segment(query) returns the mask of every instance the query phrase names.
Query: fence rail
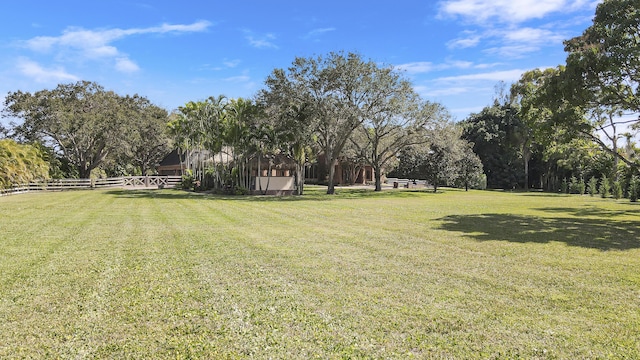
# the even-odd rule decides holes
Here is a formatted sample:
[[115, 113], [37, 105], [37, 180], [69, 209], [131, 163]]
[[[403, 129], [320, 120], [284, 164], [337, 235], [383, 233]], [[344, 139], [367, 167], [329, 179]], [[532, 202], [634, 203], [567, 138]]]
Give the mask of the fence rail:
[[177, 187], [181, 181], [181, 176], [128, 176], [126, 177], [120, 177], [101, 179], [55, 179], [43, 182], [34, 182], [27, 184], [18, 185], [5, 189], [0, 189], [0, 196], [24, 193], [34, 191], [54, 191], [76, 189], [115, 188], [114, 187], [135, 189], [138, 188], [172, 188]]

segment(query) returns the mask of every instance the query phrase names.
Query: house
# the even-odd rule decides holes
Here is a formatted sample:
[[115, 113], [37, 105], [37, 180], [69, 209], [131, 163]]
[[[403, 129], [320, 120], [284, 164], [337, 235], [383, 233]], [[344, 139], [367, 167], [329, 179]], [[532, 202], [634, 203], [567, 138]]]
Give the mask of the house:
[[160, 162], [156, 168], [158, 175], [181, 176], [183, 168], [182, 159], [177, 149], [170, 153]]
[[[375, 181], [375, 174], [374, 170], [370, 165], [362, 163], [356, 163], [345, 158], [341, 158], [335, 167], [334, 180], [334, 185], [365, 185], [371, 182]], [[328, 171], [325, 162], [325, 158], [322, 153], [318, 158], [317, 162], [309, 164], [305, 166], [305, 183], [314, 184], [326, 184], [328, 179]]]
[[[279, 155], [265, 156], [251, 159], [245, 168], [249, 171], [247, 175], [249, 191], [253, 194], [278, 195], [294, 194], [295, 190], [295, 162], [287, 156], [280, 154]], [[168, 154], [157, 166], [157, 171], [159, 175], [172, 175], [182, 176], [185, 169], [194, 168], [194, 166], [188, 166], [196, 164], [196, 168], [201, 169], [205, 169], [215, 164], [228, 164], [232, 162], [233, 156], [233, 151], [229, 147], [220, 152], [212, 155], [209, 151], [204, 150], [200, 151], [191, 151], [188, 156], [184, 152], [180, 154], [179, 150], [175, 150]]]
[[[296, 166], [294, 160], [283, 154], [252, 158], [247, 167], [249, 179], [248, 186], [252, 194], [286, 195], [295, 193], [295, 176]], [[184, 169], [188, 168], [187, 164], [200, 164], [202, 169], [217, 163], [223, 163], [228, 164], [232, 156], [232, 149], [227, 149], [212, 156], [209, 151], [193, 151], [189, 157], [174, 150], [161, 161], [157, 168], [158, 175], [182, 175]], [[343, 157], [336, 166], [334, 176], [334, 185], [346, 185], [367, 184], [375, 181], [373, 168], [367, 164], [353, 162]], [[326, 184], [328, 175], [323, 155], [319, 155], [317, 162], [307, 164], [304, 169], [305, 183], [312, 184]]]

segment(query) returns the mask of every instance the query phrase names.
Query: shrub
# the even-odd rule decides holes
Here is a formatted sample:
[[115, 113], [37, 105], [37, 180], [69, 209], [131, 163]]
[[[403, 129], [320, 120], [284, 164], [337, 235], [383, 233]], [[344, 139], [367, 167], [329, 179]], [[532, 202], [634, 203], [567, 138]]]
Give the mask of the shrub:
[[567, 194], [569, 190], [569, 185], [566, 178], [564, 178], [561, 184], [561, 191], [562, 193]]
[[621, 183], [618, 181], [614, 181], [612, 187], [612, 194], [615, 199], [619, 199], [622, 198], [623, 191]]
[[597, 192], [597, 184], [598, 182], [596, 178], [592, 176], [588, 182], [587, 186], [587, 190], [590, 196], [594, 196]]
[[250, 194], [250, 190], [244, 187], [237, 185], [236, 185], [234, 189], [234, 194], [237, 195], [248, 195]]
[[635, 175], [633, 175], [630, 180], [629, 185], [629, 191], [628, 189], [629, 194], [629, 198], [631, 202], [637, 202], [640, 189], [640, 179]]
[[578, 180], [575, 176], [570, 177], [569, 187], [569, 191], [570, 193], [583, 195], [585, 192], [585, 184], [583, 179]]
[[182, 175], [181, 186], [181, 188], [185, 190], [190, 190], [194, 189], [195, 185], [195, 179], [194, 179], [192, 171], [188, 169], [184, 172], [186, 173]]
[[599, 192], [602, 198], [606, 198], [609, 195], [610, 185], [608, 178], [603, 176], [600, 181], [600, 183]]

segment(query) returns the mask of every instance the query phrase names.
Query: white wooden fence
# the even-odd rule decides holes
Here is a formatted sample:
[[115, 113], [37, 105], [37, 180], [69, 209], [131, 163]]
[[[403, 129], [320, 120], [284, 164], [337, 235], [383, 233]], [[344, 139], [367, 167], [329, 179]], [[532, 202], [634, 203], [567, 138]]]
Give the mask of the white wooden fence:
[[128, 188], [132, 189], [141, 188], [172, 188], [176, 187], [181, 183], [181, 176], [128, 176], [126, 177], [121, 177], [101, 179], [54, 179], [44, 182], [34, 182], [27, 184], [17, 185], [7, 189], [0, 189], [0, 196], [23, 193], [33, 191], [49, 191], [77, 189], [114, 188]]

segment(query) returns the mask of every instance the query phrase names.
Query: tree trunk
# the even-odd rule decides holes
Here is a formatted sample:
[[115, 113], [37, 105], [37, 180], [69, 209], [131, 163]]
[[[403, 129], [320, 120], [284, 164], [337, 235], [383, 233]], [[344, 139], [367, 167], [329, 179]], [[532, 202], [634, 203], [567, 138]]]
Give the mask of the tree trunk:
[[337, 159], [333, 159], [330, 163], [328, 167], [329, 167], [328, 171], [329, 171], [328, 185], [327, 194], [335, 194], [334, 176], [335, 174], [335, 167], [337, 163]]
[[612, 145], [614, 161], [614, 181], [619, 181], [618, 167], [619, 163], [619, 157], [617, 143], [617, 137], [616, 139], [615, 134], [614, 132], [614, 136], [612, 139]]
[[375, 185], [375, 191], [381, 191], [381, 172], [379, 168], [375, 168], [374, 166], [373, 171], [374, 169]]
[[527, 159], [531, 156], [527, 155], [525, 158], [524, 162], [524, 166], [525, 180], [524, 185], [525, 191], [528, 191], [529, 189], [529, 159]]
[[262, 195], [262, 188], [260, 178], [262, 176], [261, 173], [261, 159], [262, 155], [259, 155], [258, 157], [256, 183], [257, 181], [257, 189]]
[[266, 187], [264, 191], [263, 195], [266, 195], [268, 191], [272, 174], [272, 165], [271, 161], [270, 161], [268, 169], [267, 180]]
[[296, 171], [295, 177], [296, 187], [296, 195], [301, 195], [303, 194], [304, 182], [304, 165], [297, 162], [296, 163], [296, 167], [295, 171]]

